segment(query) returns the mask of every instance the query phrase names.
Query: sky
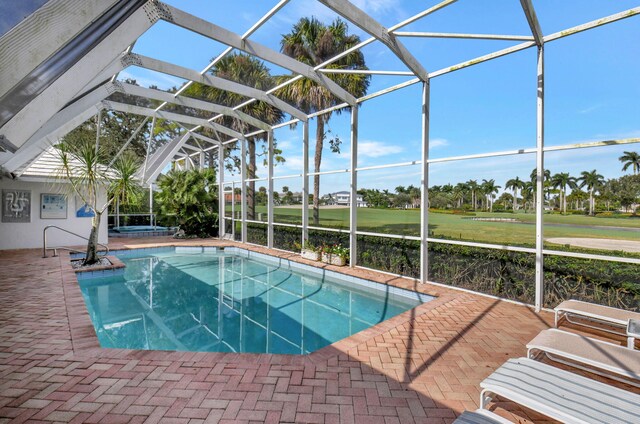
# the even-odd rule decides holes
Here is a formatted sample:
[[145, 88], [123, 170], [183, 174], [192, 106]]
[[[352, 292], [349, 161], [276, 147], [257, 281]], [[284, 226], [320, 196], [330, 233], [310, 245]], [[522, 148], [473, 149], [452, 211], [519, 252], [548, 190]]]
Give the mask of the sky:
[[[640, 137], [640, 42], [640, 15], [548, 43], [545, 48], [545, 145], [552, 146], [592, 141]], [[533, 48], [434, 78], [431, 82], [430, 111], [430, 158], [435, 158], [533, 148], [536, 142], [536, 49]], [[358, 166], [363, 167], [407, 162], [421, 159], [421, 84], [416, 84], [363, 103], [359, 112], [359, 137]], [[530, 35], [530, 30], [518, 0], [462, 0], [407, 26], [401, 31], [414, 31]], [[159, 21], [139, 39], [134, 48], [135, 52], [201, 71], [225, 46], [184, 29]], [[429, 185], [455, 184], [471, 179], [494, 179], [501, 187], [510, 178], [528, 179], [535, 164], [535, 154], [438, 163], [430, 166]], [[430, 73], [521, 42], [514, 41], [437, 39], [401, 37], [401, 41]], [[533, 0], [543, 33], [547, 35], [637, 6], [637, 1], [616, 0]], [[169, 0], [171, 4], [241, 35], [276, 4], [276, 0], [233, 1]], [[545, 166], [553, 172], [568, 172], [578, 177], [580, 172], [595, 169], [608, 179], [622, 175], [619, 157], [624, 150], [640, 151], [640, 144], [547, 153]], [[327, 24], [337, 17], [334, 13], [319, 3], [308, 0], [292, 0], [249, 38], [279, 51], [281, 37], [302, 17], [314, 16]], [[353, 0], [355, 4], [388, 28], [438, 2], [434, 1], [389, 0]], [[393, 190], [397, 185], [420, 184], [420, 166], [358, 172], [359, 187]], [[275, 176], [299, 175], [302, 165], [302, 127], [276, 129], [275, 138], [287, 161], [276, 167]], [[343, 170], [349, 167], [349, 115], [347, 111], [332, 116], [329, 127], [343, 142], [340, 154], [323, 151], [322, 171]], [[374, 70], [407, 71], [406, 66], [381, 43], [375, 42], [363, 49], [367, 66]], [[181, 79], [136, 68], [128, 68], [119, 78], [134, 78], [143, 86], [156, 85], [163, 89], [182, 85]], [[348, 189], [349, 174], [341, 173], [321, 177], [321, 193]], [[373, 76], [369, 94], [409, 80], [408, 76]], [[275, 181], [276, 190], [286, 184], [292, 191], [300, 191], [300, 177]], [[364, 40], [370, 37], [351, 22], [348, 28]], [[289, 73], [278, 66], [266, 63], [273, 74]], [[315, 138], [315, 121], [310, 122], [310, 140]], [[257, 176], [266, 176], [266, 169], [260, 168]], [[313, 142], [310, 151], [312, 165]]]

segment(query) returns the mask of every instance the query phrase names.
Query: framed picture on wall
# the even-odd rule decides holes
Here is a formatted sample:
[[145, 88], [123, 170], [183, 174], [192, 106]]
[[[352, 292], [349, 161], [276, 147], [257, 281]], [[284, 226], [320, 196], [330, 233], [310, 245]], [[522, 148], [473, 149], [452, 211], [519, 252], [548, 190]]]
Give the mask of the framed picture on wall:
[[1, 221], [5, 223], [30, 223], [31, 201], [31, 190], [7, 189], [2, 189], [2, 216]]
[[42, 193], [41, 196], [40, 219], [67, 219], [67, 199], [66, 195], [60, 194]]
[[76, 217], [79, 218], [91, 218], [95, 216], [94, 212], [80, 197], [76, 196], [75, 199]]

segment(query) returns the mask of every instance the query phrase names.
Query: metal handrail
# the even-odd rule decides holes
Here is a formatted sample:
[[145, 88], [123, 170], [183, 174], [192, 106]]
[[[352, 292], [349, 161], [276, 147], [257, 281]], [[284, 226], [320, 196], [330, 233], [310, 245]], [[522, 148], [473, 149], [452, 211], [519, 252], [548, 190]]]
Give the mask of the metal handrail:
[[[47, 249], [50, 249], [54, 251], [54, 257], [58, 256], [57, 255], [57, 249], [64, 249], [69, 251], [82, 253], [83, 252], [72, 249], [64, 247], [51, 247], [47, 248], [47, 240], [46, 233], [49, 228], [55, 228], [62, 231], [67, 233], [78, 237], [88, 241], [90, 239], [83, 236], [70, 231], [55, 225], [49, 225], [44, 228], [43, 233], [43, 258], [47, 258]], [[108, 246], [98, 242], [97, 244], [105, 249], [104, 253], [105, 257], [109, 252]]]

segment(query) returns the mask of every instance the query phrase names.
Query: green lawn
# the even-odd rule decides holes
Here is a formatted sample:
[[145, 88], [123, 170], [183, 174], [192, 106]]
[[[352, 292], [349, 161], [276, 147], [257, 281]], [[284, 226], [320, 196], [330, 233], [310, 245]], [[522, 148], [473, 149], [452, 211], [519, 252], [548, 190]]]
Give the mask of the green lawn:
[[[517, 218], [520, 223], [474, 221], [469, 217], [438, 213], [429, 213], [429, 230], [433, 237], [443, 237], [482, 242], [515, 245], [531, 245], [535, 243], [535, 215], [531, 213], [497, 213], [477, 212], [476, 217], [494, 217]], [[544, 233], [545, 238], [558, 237], [582, 237], [603, 238], [640, 241], [640, 231], [631, 231], [624, 228], [640, 228], [640, 218], [605, 218], [574, 215], [545, 214], [544, 219], [545, 224]], [[410, 235], [419, 236], [420, 210], [413, 210], [358, 208], [358, 229], [361, 231]], [[320, 209], [320, 226], [347, 229], [349, 225], [349, 209]], [[301, 209], [275, 207], [274, 212], [274, 222], [301, 224]], [[266, 207], [258, 206], [256, 211], [262, 214], [262, 219], [266, 221]]]

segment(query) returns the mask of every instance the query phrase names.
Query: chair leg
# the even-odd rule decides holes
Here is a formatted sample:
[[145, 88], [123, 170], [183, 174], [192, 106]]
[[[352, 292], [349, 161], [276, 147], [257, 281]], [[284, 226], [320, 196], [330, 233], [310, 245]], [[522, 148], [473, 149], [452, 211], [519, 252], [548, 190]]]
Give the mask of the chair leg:
[[486, 394], [491, 392], [485, 389], [481, 391], [480, 398], [480, 408], [485, 410], [487, 405], [491, 400], [492, 399], [490, 395], [488, 395]]

